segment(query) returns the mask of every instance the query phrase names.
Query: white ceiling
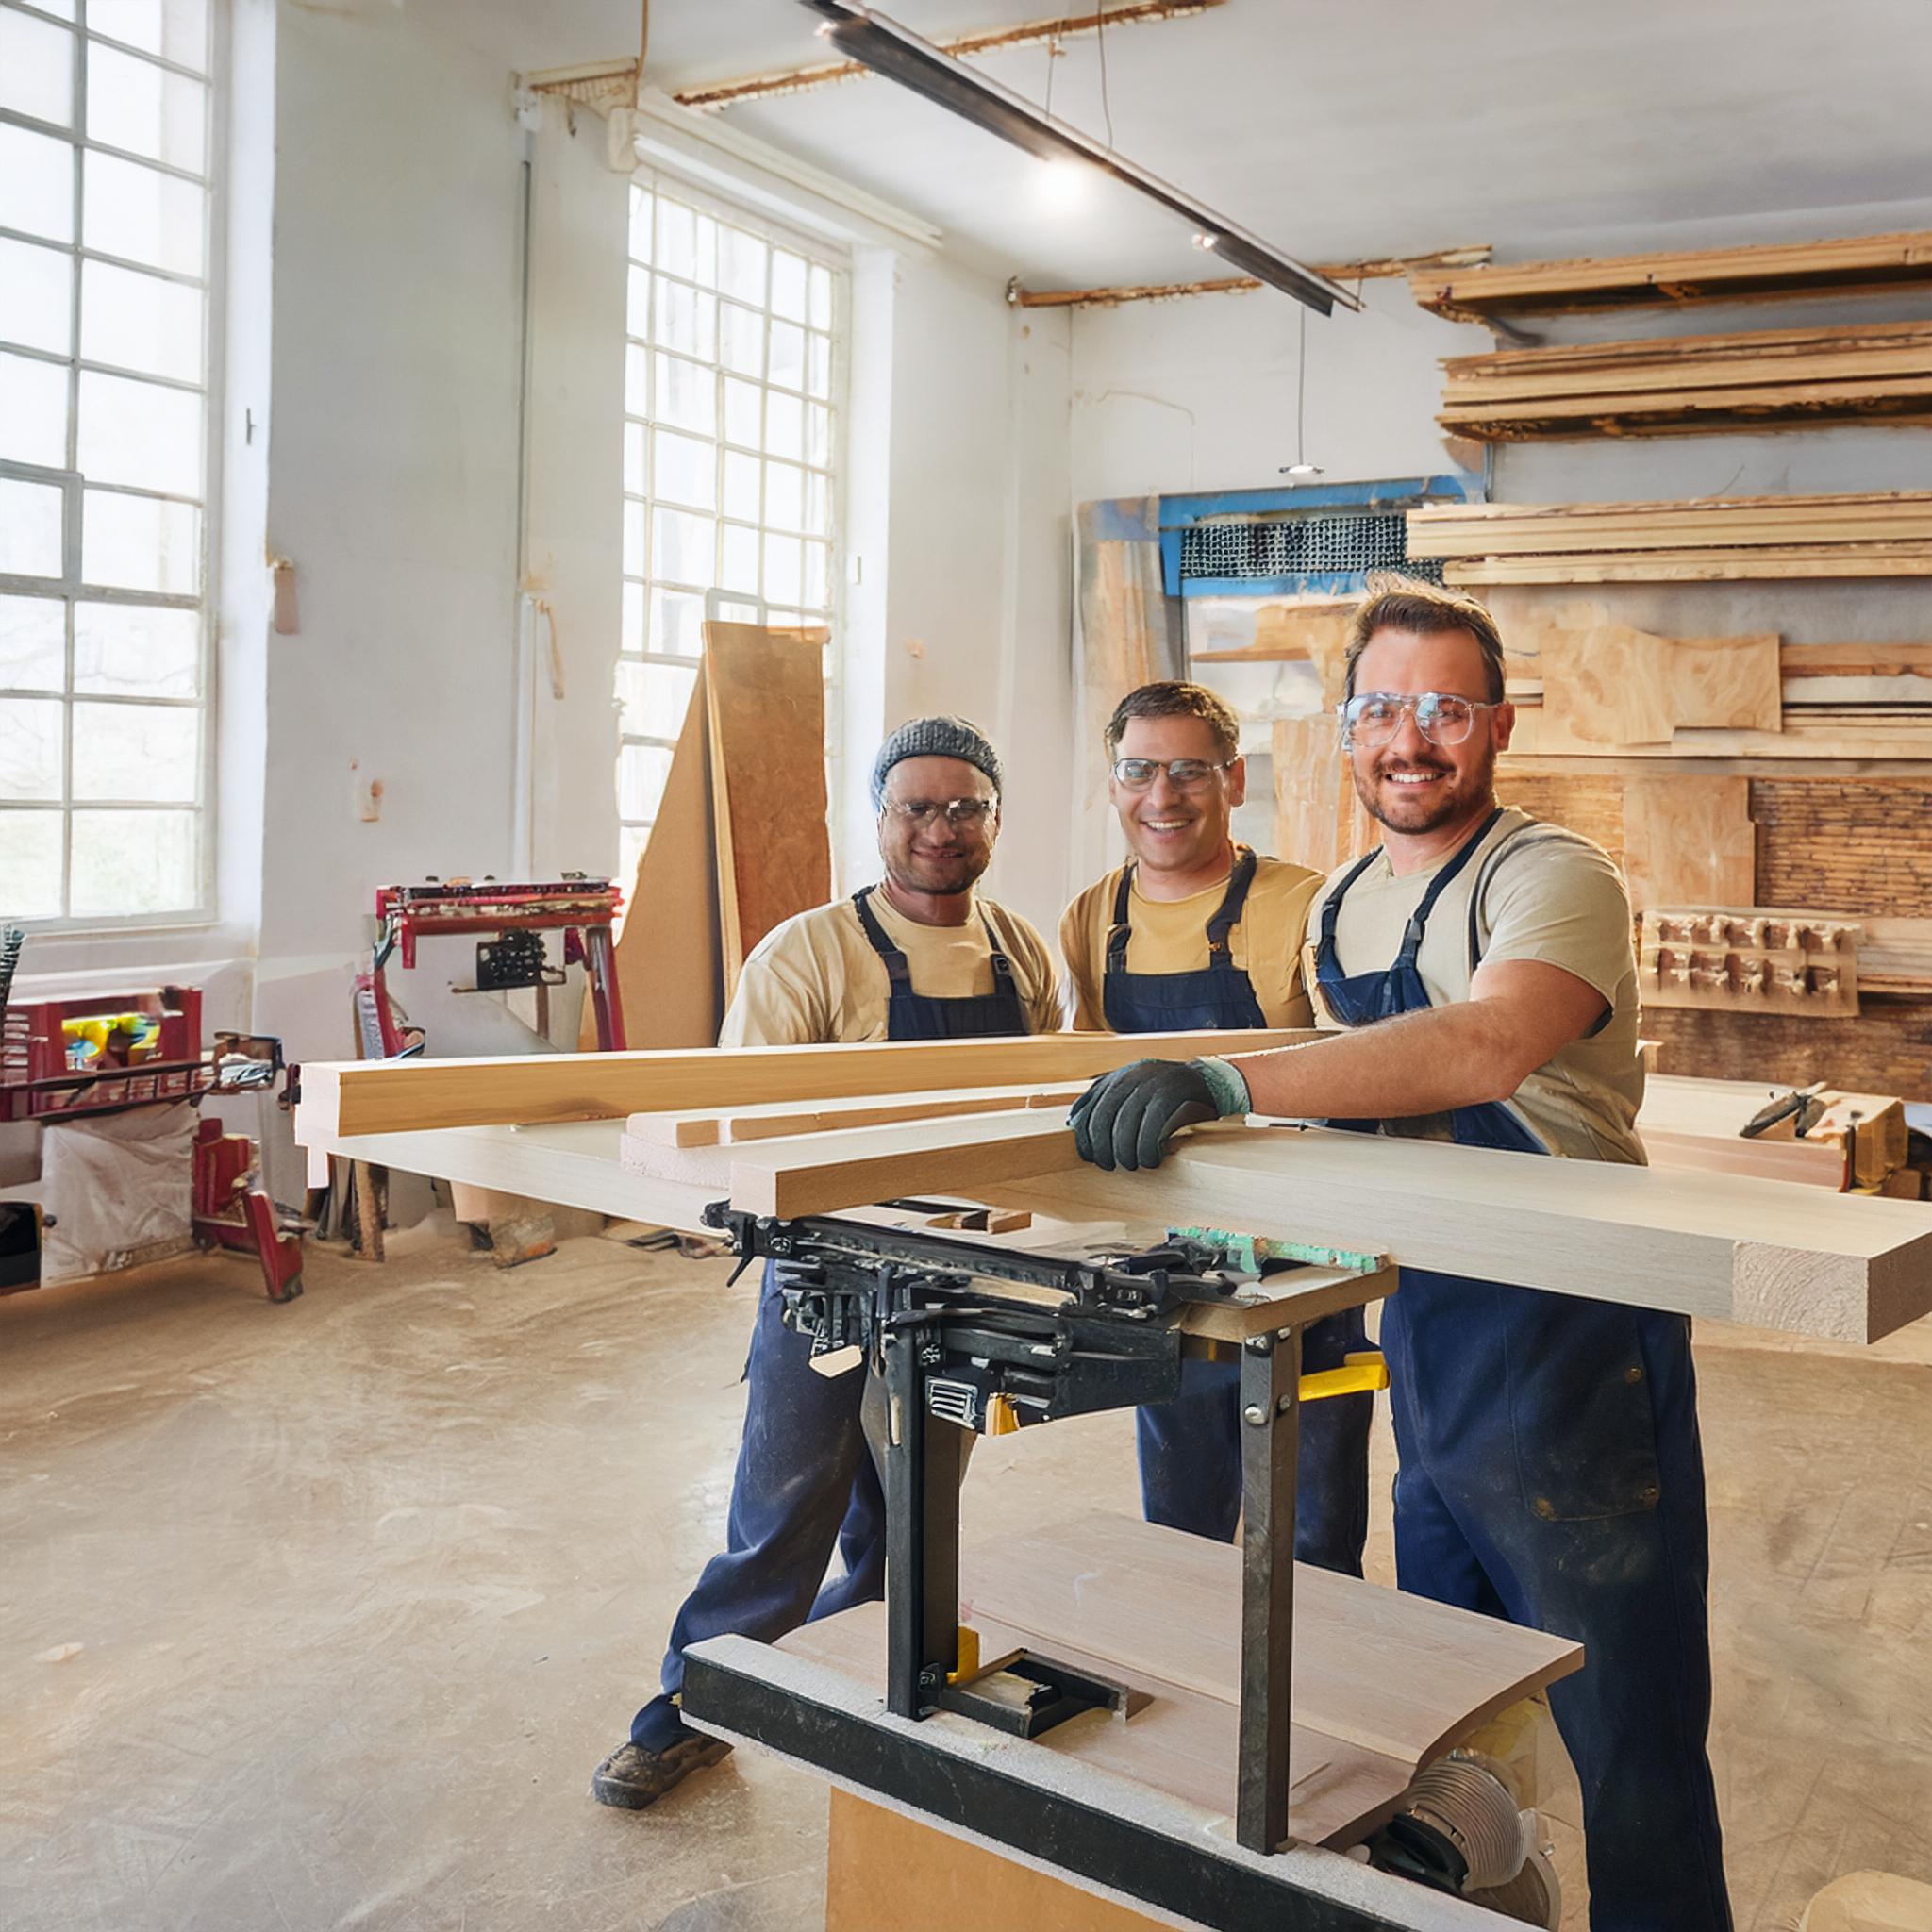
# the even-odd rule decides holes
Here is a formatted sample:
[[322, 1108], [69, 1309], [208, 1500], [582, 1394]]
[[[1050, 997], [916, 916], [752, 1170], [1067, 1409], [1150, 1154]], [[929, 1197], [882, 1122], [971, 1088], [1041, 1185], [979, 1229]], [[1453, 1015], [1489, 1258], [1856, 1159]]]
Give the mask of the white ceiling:
[[[1294, 256], [1331, 260], [1489, 242], [1519, 259], [1559, 237], [1588, 247], [1591, 237], [1693, 222], [1724, 225], [1789, 213], [1786, 233], [1805, 235], [1804, 212], [1932, 198], [1932, 5], [1924, 0], [1230, 0], [1207, 14], [1109, 33], [1106, 59], [1115, 142], [1123, 152]], [[1180, 225], [1107, 182], [1057, 182], [1042, 165], [885, 81], [873, 78], [727, 111], [729, 123], [935, 222], [972, 265], [1041, 288], [1189, 278], [1216, 272]], [[797, 0], [653, 0], [648, 78], [668, 91], [825, 58], [813, 17]], [[494, 0], [512, 7], [521, 66], [556, 66], [622, 54], [636, 45], [637, 0]], [[888, 0], [884, 11], [933, 38], [1050, 15], [1054, 0]], [[1054, 67], [1055, 113], [1104, 137], [1096, 40], [1073, 40]], [[1049, 56], [1037, 46], [986, 59], [986, 71], [1037, 102], [1044, 97]]]

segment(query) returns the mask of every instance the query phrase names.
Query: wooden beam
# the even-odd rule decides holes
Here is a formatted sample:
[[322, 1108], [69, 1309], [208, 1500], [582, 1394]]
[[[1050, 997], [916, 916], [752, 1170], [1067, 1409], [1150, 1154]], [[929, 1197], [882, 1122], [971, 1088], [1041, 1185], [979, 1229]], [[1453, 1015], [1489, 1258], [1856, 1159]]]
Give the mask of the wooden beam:
[[[1167, 284], [1127, 285], [1071, 290], [1025, 290], [1015, 278], [1008, 286], [1008, 302], [1019, 308], [1108, 307], [1150, 300], [1171, 300], [1204, 294], [1254, 292], [1266, 286], [1256, 277], [1235, 276]], [[1406, 275], [1424, 268], [1463, 265], [1487, 260], [1491, 251], [1487, 244], [1440, 250], [1426, 256], [1370, 258], [1315, 265], [1314, 272], [1328, 280], [1342, 283]]]
[[1072, 1135], [1058, 1124], [997, 1116], [928, 1124], [912, 1151], [895, 1127], [821, 1137], [782, 1154], [753, 1147], [732, 1157], [733, 1200], [768, 1200], [778, 1213], [834, 1210], [883, 1193], [941, 1191], [1070, 1218], [1086, 1209], [1145, 1224], [1212, 1226], [1241, 1234], [1385, 1252], [1395, 1263], [1863, 1343], [1932, 1311], [1932, 1206], [1831, 1195], [1749, 1177], [1533, 1158], [1432, 1141], [1229, 1124], [1189, 1134], [1156, 1172], [1108, 1174], [1066, 1159]]
[[[1104, 11], [1046, 18], [1005, 27], [979, 30], [933, 42], [942, 51], [958, 58], [1044, 44], [1057, 48], [1061, 41], [1096, 34], [1102, 30], [1188, 18], [1224, 4], [1224, 0], [1127, 0]], [[800, 93], [865, 77], [872, 71], [855, 60], [807, 65], [675, 92], [671, 97], [683, 107], [708, 112], [771, 98]]]
[[652, 1112], [1006, 1086], [1043, 1087], [1091, 1078], [1137, 1058], [1183, 1059], [1304, 1043], [1322, 1037], [1313, 1029], [1255, 1029], [1132, 1035], [1067, 1032], [1014, 1038], [402, 1061], [314, 1063], [301, 1068], [297, 1141], [466, 1125], [592, 1120]]

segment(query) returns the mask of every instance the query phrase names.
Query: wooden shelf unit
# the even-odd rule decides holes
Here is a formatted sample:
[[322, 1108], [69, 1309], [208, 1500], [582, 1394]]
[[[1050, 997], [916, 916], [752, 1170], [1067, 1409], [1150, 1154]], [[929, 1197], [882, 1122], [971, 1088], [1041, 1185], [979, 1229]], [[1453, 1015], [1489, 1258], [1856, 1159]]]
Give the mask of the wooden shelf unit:
[[1917, 231], [1814, 242], [1517, 264], [1490, 264], [1454, 271], [1424, 270], [1411, 276], [1411, 291], [1421, 307], [1448, 319], [1483, 325], [1497, 317], [1592, 311], [1610, 308], [1855, 292], [1932, 286], [1932, 232]]

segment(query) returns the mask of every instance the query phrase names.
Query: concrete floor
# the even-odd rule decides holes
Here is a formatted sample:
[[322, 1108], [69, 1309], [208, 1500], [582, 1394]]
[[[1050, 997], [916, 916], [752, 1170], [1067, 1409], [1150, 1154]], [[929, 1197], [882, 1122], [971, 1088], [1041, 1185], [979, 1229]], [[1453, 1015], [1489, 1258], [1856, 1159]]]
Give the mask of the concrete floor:
[[[585, 1781], [648, 1689], [675, 1604], [719, 1538], [739, 1422], [751, 1281], [726, 1286], [726, 1270], [587, 1239], [508, 1274], [433, 1227], [396, 1238], [380, 1271], [316, 1252], [301, 1302], [270, 1307], [244, 1263], [193, 1258], [131, 1278], [0, 1301], [0, 1924], [11, 1928], [462, 1931], [558, 1924], [579, 1932], [803, 1932], [821, 1924], [825, 1794], [817, 1782], [744, 1752], [643, 1816], [593, 1807]], [[1719, 1703], [1715, 1748], [1740, 1927], [1784, 1928], [1830, 1877], [1870, 1864], [1932, 1881], [1932, 1349], [1912, 1334], [1866, 1356], [1700, 1341], [1716, 1543]], [[1027, 1528], [1063, 1513], [1071, 1487], [1101, 1507], [1135, 1507], [1128, 1419], [1113, 1415], [980, 1445], [965, 1507]], [[1562, 1864], [1574, 1875], [1574, 1792], [1552, 1799]], [[1385, 1506], [1371, 1550], [1372, 1574], [1391, 1574]]]

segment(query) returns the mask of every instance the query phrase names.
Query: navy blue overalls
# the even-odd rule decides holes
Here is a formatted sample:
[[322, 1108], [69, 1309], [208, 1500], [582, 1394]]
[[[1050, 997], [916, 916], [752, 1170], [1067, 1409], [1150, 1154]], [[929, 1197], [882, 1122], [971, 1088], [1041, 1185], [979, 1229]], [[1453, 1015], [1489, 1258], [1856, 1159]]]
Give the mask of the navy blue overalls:
[[[1399, 1461], [1393, 1499], [1398, 1581], [1403, 1590], [1583, 1642], [1585, 1669], [1550, 1688], [1552, 1709], [1581, 1782], [1593, 1932], [1725, 1932], [1731, 1925], [1714, 1791], [1706, 1748], [1710, 1705], [1707, 1524], [1689, 1324], [1682, 1316], [1405, 1267], [1381, 1320]], [[1337, 958], [1336, 925], [1342, 898], [1377, 855], [1359, 860], [1326, 897], [1319, 928], [1316, 980], [1331, 1016], [1354, 1027], [1431, 1005], [1416, 962], [1431, 909], [1494, 826], [1499, 811], [1438, 872], [1407, 924], [1396, 960], [1387, 970], [1344, 974]], [[1548, 1151], [1506, 1104], [1489, 1103], [1453, 1110], [1457, 1143], [1545, 1155]], [[1479, 958], [1476, 918], [1486, 875], [1506, 840], [1479, 872], [1468, 925], [1471, 972]], [[1331, 1125], [1374, 1132], [1378, 1122], [1334, 1121]]]
[[[1238, 1362], [1189, 1357], [1183, 1361], [1182, 1392], [1173, 1403], [1139, 1409], [1136, 1424], [1145, 1519], [1226, 1542], [1235, 1537], [1241, 1499]], [[1207, 926], [1209, 963], [1204, 970], [1164, 974], [1135, 974], [1126, 969], [1133, 865], [1124, 868], [1114, 903], [1102, 986], [1103, 1017], [1116, 1034], [1213, 1028], [1258, 1028], [1267, 1024], [1248, 974], [1233, 961], [1228, 941], [1241, 920], [1257, 864], [1254, 851], [1240, 847], [1223, 901]], [[1298, 1559], [1360, 1576], [1367, 1528], [1369, 1434], [1374, 1398], [1367, 1394], [1327, 1399], [1302, 1411], [1299, 1442], [1296, 1552]], [[1359, 1308], [1311, 1323], [1303, 1336], [1305, 1370], [1340, 1367], [1348, 1352], [1368, 1347]]]
[[[684, 1650], [707, 1637], [729, 1633], [772, 1641], [804, 1623], [884, 1595], [884, 1519], [883, 1493], [860, 1423], [865, 1374], [825, 1377], [809, 1369], [810, 1341], [782, 1325], [783, 1301], [768, 1262], [746, 1366], [747, 1410], [728, 1513], [726, 1551], [711, 1558], [676, 1616], [662, 1671], [663, 1693], [635, 1714], [631, 1740], [646, 1751], [660, 1751], [676, 1738], [679, 1724], [670, 1697], [682, 1686]], [[854, 896], [858, 919], [891, 982], [887, 1037], [894, 1041], [1027, 1033], [1029, 1027], [1011, 968], [984, 915], [995, 989], [991, 994], [951, 998], [920, 995], [913, 990], [908, 964], [868, 906], [869, 887]], [[843, 1560], [843, 1574], [825, 1576], [835, 1544]]]

